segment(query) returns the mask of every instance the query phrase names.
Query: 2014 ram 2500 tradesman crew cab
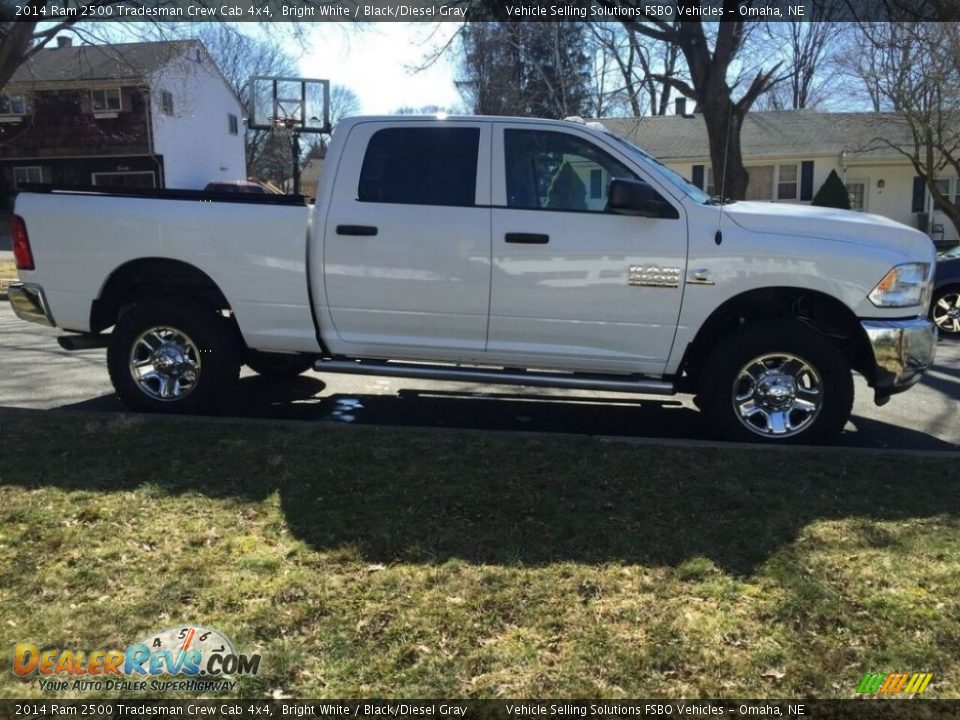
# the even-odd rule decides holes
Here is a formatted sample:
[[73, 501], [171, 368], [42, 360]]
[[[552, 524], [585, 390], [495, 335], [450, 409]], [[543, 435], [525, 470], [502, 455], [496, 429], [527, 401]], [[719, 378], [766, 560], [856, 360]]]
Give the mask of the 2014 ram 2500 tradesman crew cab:
[[13, 243], [22, 281], [9, 289], [18, 316], [83, 334], [60, 338], [64, 347], [107, 345], [110, 376], [119, 395], [133, 409], [157, 411], [208, 411], [229, 392], [244, 361], [263, 374], [292, 375], [314, 366], [319, 371], [661, 394], [691, 392], [719, 435], [742, 440], [823, 442], [842, 431], [853, 401], [852, 368], [865, 376], [879, 402], [915, 384], [933, 359], [936, 334], [927, 317], [936, 254], [929, 238], [917, 231], [877, 216], [789, 204], [720, 203], [627, 141], [583, 122], [498, 118], [361, 117], [341, 121], [330, 145], [313, 216], [302, 198], [167, 191], [80, 192], [41, 186], [17, 196]]

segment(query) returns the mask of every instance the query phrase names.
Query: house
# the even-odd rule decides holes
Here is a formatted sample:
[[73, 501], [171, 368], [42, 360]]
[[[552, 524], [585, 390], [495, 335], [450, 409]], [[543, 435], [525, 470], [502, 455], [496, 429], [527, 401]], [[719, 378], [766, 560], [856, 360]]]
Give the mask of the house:
[[[809, 203], [832, 170], [836, 170], [847, 186], [852, 209], [882, 215], [928, 232], [936, 243], [953, 244], [959, 239], [955, 227], [937, 207], [907, 158], [898, 151], [877, 141], [877, 137], [889, 139], [908, 150], [912, 147], [908, 127], [895, 113], [824, 113], [808, 110], [754, 111], [746, 114], [741, 134], [743, 159], [751, 178], [746, 199], [776, 202]], [[710, 194], [721, 194], [713, 179], [706, 128], [701, 115], [685, 113], [679, 101], [676, 115], [622, 119], [599, 119], [606, 128], [639, 146]], [[955, 202], [960, 201], [960, 185], [956, 177], [946, 176], [939, 181]], [[596, 182], [595, 186], [605, 191], [606, 182]]]
[[145, 187], [202, 189], [209, 181], [246, 179], [242, 105], [199, 40], [74, 46], [68, 38], [60, 37], [56, 48], [42, 49], [16, 71], [10, 82], [0, 90], [0, 193], [10, 196], [22, 182], [43, 182], [67, 185]]

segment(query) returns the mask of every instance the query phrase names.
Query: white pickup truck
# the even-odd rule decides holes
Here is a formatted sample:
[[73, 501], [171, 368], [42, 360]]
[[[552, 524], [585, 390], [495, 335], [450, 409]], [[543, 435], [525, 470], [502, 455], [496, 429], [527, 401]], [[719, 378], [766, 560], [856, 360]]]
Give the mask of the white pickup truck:
[[340, 122], [330, 146], [314, 209], [299, 198], [174, 191], [84, 191], [38, 186], [17, 196], [12, 238], [21, 282], [10, 287], [9, 298], [19, 317], [64, 329], [63, 347], [106, 346], [110, 376], [122, 401], [140, 411], [209, 412], [230, 395], [243, 362], [264, 374], [293, 376], [305, 370], [654, 394], [692, 393], [713, 429], [725, 438], [773, 442], [825, 442], [840, 433], [852, 410], [854, 369], [866, 378], [879, 404], [916, 383], [933, 360], [936, 334], [927, 317], [936, 254], [929, 238], [915, 230], [878, 216], [790, 204], [717, 201], [630, 143], [584, 122], [502, 118], [357, 117]]

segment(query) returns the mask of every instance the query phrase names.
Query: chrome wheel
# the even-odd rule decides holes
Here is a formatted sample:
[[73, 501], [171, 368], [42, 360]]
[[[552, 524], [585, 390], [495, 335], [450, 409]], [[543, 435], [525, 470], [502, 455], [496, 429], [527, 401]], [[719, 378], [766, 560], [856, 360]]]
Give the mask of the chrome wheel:
[[201, 370], [201, 359], [200, 352], [193, 340], [180, 330], [165, 326], [157, 326], [147, 330], [134, 340], [129, 359], [130, 373], [139, 390], [151, 398], [162, 401], [180, 400], [190, 394], [197, 386]]
[[804, 431], [815, 421], [823, 404], [822, 381], [816, 369], [799, 357], [788, 353], [774, 353], [756, 357], [741, 368], [734, 381], [732, 394], [735, 413], [741, 424], [755, 434], [766, 437], [789, 437]]
[[934, 322], [940, 331], [951, 334], [960, 333], [960, 292], [951, 292], [945, 294], [937, 299], [934, 303], [932, 309], [932, 317]]

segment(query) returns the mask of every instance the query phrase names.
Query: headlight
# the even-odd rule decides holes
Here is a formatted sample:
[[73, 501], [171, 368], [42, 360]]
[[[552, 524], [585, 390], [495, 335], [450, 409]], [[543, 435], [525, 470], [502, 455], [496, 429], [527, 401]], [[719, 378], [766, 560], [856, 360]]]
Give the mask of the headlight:
[[929, 276], [930, 266], [926, 263], [910, 263], [896, 266], [890, 270], [871, 292], [868, 296], [869, 300], [877, 307], [909, 307], [923, 304], [929, 296], [930, 282]]

